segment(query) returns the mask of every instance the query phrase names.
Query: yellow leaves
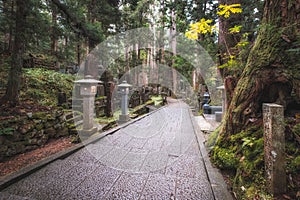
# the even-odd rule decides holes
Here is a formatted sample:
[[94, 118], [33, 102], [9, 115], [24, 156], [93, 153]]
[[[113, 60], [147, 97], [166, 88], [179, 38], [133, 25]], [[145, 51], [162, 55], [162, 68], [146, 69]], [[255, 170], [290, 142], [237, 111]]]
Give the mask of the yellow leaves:
[[214, 25], [212, 25], [210, 24], [214, 21], [210, 20], [207, 20], [203, 18], [200, 21], [193, 24], [190, 24], [190, 30], [185, 33], [185, 36], [190, 39], [197, 40], [198, 38], [198, 34], [205, 34], [210, 33], [211, 35], [216, 28], [216, 26]]
[[197, 40], [198, 38], [198, 33], [194, 30], [189, 30], [191, 31], [187, 31], [185, 34], [186, 37], [193, 40]]
[[231, 55], [230, 54], [228, 61], [224, 64], [217, 67], [221, 69], [226, 68], [236, 68], [238, 66], [238, 62], [235, 58], [235, 56]]
[[225, 18], [229, 18], [232, 12], [233, 13], [241, 13], [242, 11], [241, 4], [233, 4], [229, 5], [225, 4], [224, 4], [219, 5], [219, 11], [216, 13], [220, 16], [224, 16]]
[[233, 28], [229, 28], [229, 32], [232, 33], [239, 33], [242, 27], [243, 26], [236, 26], [236, 24]]
[[248, 45], [250, 43], [247, 41], [241, 41], [237, 43], [237, 46], [240, 47], [244, 47]]

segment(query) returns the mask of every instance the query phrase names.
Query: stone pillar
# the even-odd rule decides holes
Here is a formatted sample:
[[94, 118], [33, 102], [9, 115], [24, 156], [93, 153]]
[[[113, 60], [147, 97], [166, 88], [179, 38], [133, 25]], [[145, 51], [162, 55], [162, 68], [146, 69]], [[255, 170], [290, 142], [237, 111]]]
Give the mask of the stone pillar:
[[284, 129], [285, 131], [284, 122], [284, 110], [283, 106], [275, 104], [263, 104], [263, 110], [264, 132], [264, 149], [265, 169], [267, 184], [267, 188], [270, 193], [275, 196], [285, 193], [286, 189], [286, 184], [285, 161], [285, 138]]
[[129, 88], [132, 87], [132, 86], [125, 81], [123, 81], [122, 84], [118, 85], [119, 88], [121, 92], [122, 97], [121, 104], [121, 115], [119, 117], [119, 121], [120, 123], [129, 121], [130, 119], [128, 111], [128, 100]]
[[84, 96], [83, 99], [83, 130], [90, 130], [94, 128], [94, 97], [92, 96]]

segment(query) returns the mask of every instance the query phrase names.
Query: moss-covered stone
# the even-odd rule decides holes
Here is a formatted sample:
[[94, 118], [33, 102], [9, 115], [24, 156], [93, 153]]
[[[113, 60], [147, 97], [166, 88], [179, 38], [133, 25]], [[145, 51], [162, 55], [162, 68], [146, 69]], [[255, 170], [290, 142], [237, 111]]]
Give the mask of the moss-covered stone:
[[42, 120], [47, 119], [47, 117], [48, 113], [44, 112], [36, 112], [32, 114], [32, 119], [37, 119]]

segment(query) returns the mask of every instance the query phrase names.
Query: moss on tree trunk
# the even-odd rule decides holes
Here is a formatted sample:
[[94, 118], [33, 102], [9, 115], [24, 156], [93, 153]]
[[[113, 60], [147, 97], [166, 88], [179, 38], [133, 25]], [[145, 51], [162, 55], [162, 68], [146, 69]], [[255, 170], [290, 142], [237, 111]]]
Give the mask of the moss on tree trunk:
[[250, 53], [246, 66], [234, 92], [231, 103], [225, 116], [222, 128], [220, 133], [225, 136], [238, 133], [256, 121], [261, 119], [262, 103], [277, 103], [287, 107], [290, 102], [294, 101], [299, 102], [299, 93], [294, 92], [298, 90], [299, 84], [300, 55], [297, 49], [299, 45], [299, 23], [299, 19], [296, 15], [296, 8], [299, 8], [298, 2], [291, 3], [288, 15], [295, 15], [288, 18], [292, 20], [288, 23], [285, 19], [281, 18], [282, 12], [282, 1], [276, 0], [270, 0], [265, 2], [265, 15], [256, 41]]

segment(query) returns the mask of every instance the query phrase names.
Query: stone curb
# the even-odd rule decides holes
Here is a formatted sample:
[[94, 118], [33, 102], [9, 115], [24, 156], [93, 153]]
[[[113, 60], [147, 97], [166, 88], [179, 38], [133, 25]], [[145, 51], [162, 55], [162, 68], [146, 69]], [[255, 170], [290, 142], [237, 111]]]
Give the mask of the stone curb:
[[85, 141], [67, 149], [61, 151], [48, 157], [37, 162], [29, 166], [22, 168], [18, 171], [8, 175], [0, 179], [0, 191], [1, 191], [20, 180], [44, 167], [49, 164], [59, 159], [61, 159], [65, 158], [88, 145], [95, 142], [108, 135], [110, 135], [117, 131], [126, 127], [133, 123], [134, 123], [158, 111], [159, 110], [164, 108], [166, 106], [163, 106], [155, 110], [130, 121], [120, 125], [114, 128], [101, 133], [97, 133], [93, 136]]
[[213, 167], [211, 163], [209, 158], [208, 153], [204, 145], [204, 138], [200, 129], [200, 128], [196, 122], [193, 115], [190, 110], [190, 115], [197, 140], [197, 142], [199, 146], [200, 152], [202, 156], [204, 163], [205, 168], [207, 173], [208, 179], [211, 185], [211, 187], [213, 194], [215, 200], [232, 200], [234, 199], [228, 190], [228, 187], [224, 180], [222, 175], [218, 169]]

